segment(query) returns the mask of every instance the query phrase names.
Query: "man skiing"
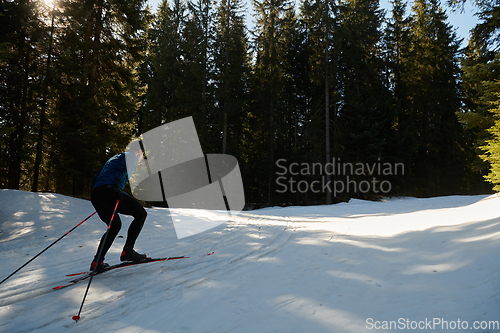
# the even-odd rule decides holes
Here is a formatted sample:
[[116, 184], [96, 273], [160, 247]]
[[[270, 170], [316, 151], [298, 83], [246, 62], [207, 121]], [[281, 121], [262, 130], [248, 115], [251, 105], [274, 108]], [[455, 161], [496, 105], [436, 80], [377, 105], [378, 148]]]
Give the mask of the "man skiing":
[[[136, 165], [143, 157], [143, 151], [139, 148], [135, 151], [131, 150], [115, 155], [108, 160], [94, 180], [94, 186], [91, 195], [91, 202], [103, 222], [109, 225], [117, 200], [120, 200], [116, 213], [133, 216], [134, 218], [129, 227], [125, 244], [119, 260], [126, 261], [139, 262], [147, 259], [147, 255], [137, 253], [134, 249], [135, 242], [142, 228], [147, 215], [146, 211], [138, 200], [123, 191], [129, 176], [127, 168], [126, 160], [136, 162], [129, 165], [129, 169], [133, 171]], [[121, 221], [119, 215], [115, 214], [107, 237], [103, 235], [96, 254], [91, 264], [91, 270], [95, 269], [96, 272], [100, 272], [110, 265], [104, 263], [105, 256], [121, 228]], [[102, 250], [99, 258], [99, 250], [102, 245]]]

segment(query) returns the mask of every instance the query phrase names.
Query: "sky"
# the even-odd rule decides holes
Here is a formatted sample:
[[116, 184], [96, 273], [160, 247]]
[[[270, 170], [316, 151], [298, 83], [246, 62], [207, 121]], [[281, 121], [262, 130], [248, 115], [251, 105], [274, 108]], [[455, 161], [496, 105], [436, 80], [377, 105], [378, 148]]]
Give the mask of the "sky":
[[[475, 8], [467, 1], [463, 12], [453, 12], [450, 8], [444, 7], [448, 15], [448, 21], [456, 30], [457, 35], [459, 38], [463, 38], [462, 46], [466, 46], [470, 30], [478, 23], [478, 19], [474, 14]], [[246, 16], [247, 23], [247, 27], [251, 28], [254, 24], [253, 22], [252, 11], [253, 13], [252, 5], [250, 0], [246, 0], [247, 15]], [[151, 8], [155, 12], [162, 0], [148, 0]], [[381, 7], [385, 8], [390, 9], [389, 0], [380, 0]]]

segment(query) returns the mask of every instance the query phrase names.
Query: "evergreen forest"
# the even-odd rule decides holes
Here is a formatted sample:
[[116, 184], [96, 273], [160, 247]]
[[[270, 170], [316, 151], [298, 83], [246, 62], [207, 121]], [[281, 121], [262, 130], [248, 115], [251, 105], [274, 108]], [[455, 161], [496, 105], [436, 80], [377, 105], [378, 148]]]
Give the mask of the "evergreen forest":
[[[163, 124], [192, 115], [204, 153], [230, 154], [238, 159], [248, 206], [325, 204], [356, 198], [374, 200], [390, 196], [425, 197], [443, 195], [489, 193], [500, 190], [500, 0], [472, 0], [479, 22], [464, 42], [447, 20], [449, 10], [462, 10], [465, 0], [451, 0], [443, 4], [438, 0], [391, 0], [391, 8], [381, 8], [378, 0], [258, 0], [165, 0], [153, 11], [144, 0], [0, 0], [0, 188], [50, 192], [88, 198], [93, 178], [108, 158], [123, 150], [132, 139]], [[252, 7], [254, 26], [247, 27], [248, 4]]]

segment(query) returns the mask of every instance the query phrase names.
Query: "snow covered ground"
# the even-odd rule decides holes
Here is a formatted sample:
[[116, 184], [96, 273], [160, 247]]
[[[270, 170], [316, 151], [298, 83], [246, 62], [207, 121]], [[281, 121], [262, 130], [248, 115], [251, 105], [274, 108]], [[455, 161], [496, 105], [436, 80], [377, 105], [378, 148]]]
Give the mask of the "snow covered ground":
[[[500, 319], [500, 196], [454, 196], [427, 199], [401, 198], [378, 202], [352, 200], [348, 203], [327, 206], [272, 208], [242, 213], [233, 220], [201, 234], [178, 240], [167, 209], [148, 209], [148, 219], [135, 248], [152, 256], [189, 256], [189, 259], [153, 263], [114, 270], [94, 278], [78, 323], [70, 318], [77, 313], [88, 282], [81, 283], [58, 291], [51, 288], [70, 280], [65, 274], [87, 270], [105, 226], [95, 215], [14, 276], [0, 285], [0, 332], [355, 332], [438, 331], [499, 332]], [[0, 281], [94, 211], [89, 202], [59, 195], [6, 190], [0, 190]], [[124, 238], [117, 239], [106, 259], [111, 264], [118, 262]], [[205, 218], [202, 211], [175, 210], [170, 214], [190, 214], [194, 218]], [[124, 217], [121, 235], [125, 236], [130, 218]], [[202, 256], [213, 251], [213, 256]]]

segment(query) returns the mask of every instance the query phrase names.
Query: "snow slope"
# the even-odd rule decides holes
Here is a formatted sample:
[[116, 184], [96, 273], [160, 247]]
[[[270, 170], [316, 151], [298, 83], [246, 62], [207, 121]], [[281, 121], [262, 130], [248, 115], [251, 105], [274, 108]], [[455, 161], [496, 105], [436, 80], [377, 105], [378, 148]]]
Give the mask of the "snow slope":
[[[173, 210], [170, 218], [166, 209], [149, 209], [146, 224], [135, 248], [152, 256], [169, 256], [186, 255], [189, 259], [154, 263], [115, 270], [94, 278], [79, 323], [70, 318], [77, 313], [86, 288], [86, 282], [61, 290], [51, 289], [69, 280], [65, 274], [87, 270], [105, 226], [95, 215], [14, 276], [0, 285], [0, 332], [348, 332], [417, 331], [455, 332], [467, 325], [467, 332], [498, 332], [500, 319], [500, 196], [454, 196], [426, 199], [404, 198], [381, 202], [353, 201], [329, 206], [271, 208], [242, 213], [233, 220], [201, 234], [177, 240], [171, 219], [180, 213], [200, 220], [209, 216], [204, 211]], [[0, 190], [0, 281], [94, 211], [89, 202], [59, 195]], [[117, 238], [106, 260], [110, 263], [117, 263], [124, 238]], [[130, 218], [124, 217], [121, 235], [125, 236]], [[214, 250], [214, 256], [202, 256]]]

